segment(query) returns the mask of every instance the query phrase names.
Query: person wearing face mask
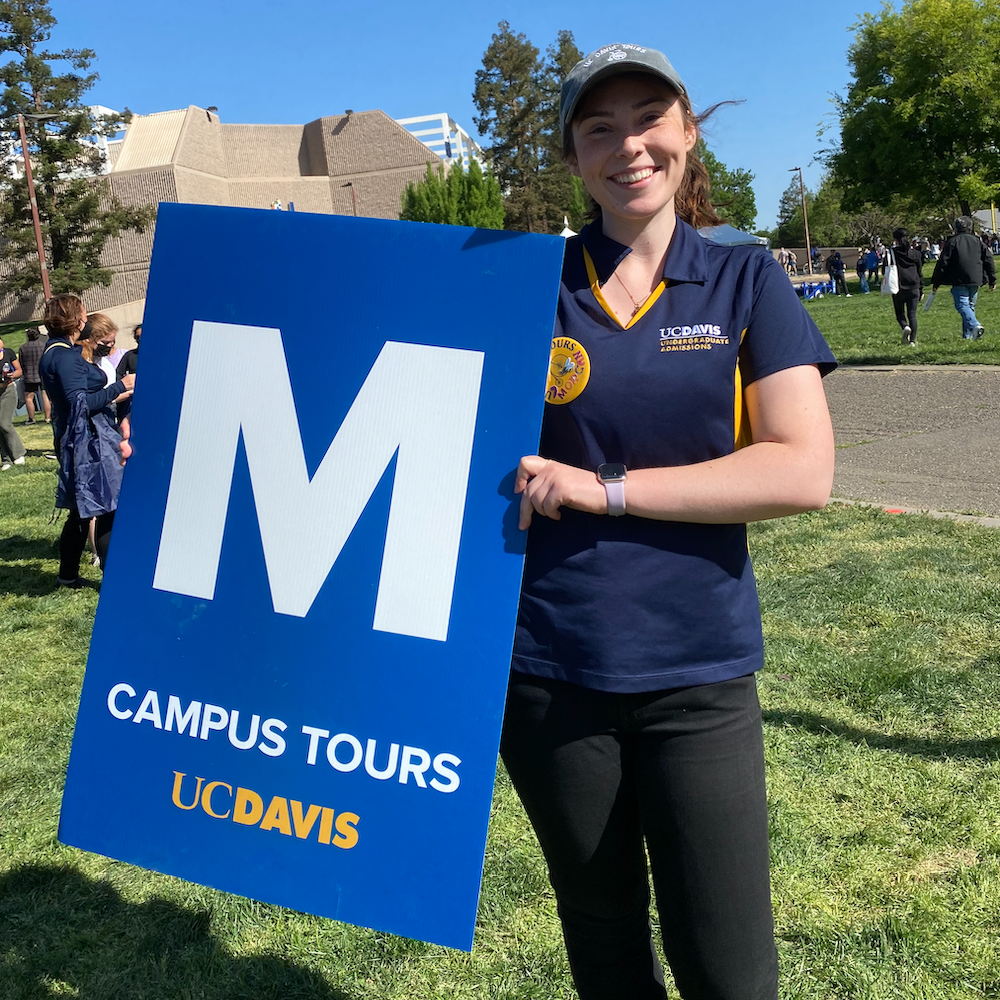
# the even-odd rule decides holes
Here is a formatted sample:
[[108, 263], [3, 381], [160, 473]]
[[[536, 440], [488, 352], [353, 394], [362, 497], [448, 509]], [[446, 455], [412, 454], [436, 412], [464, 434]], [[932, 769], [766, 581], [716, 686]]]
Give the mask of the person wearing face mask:
[[40, 379], [51, 401], [55, 451], [60, 465], [56, 505], [69, 511], [60, 539], [60, 563], [58, 584], [69, 587], [80, 587], [79, 563], [87, 538], [89, 520], [96, 517], [95, 535], [96, 549], [104, 567], [122, 475], [122, 441], [111, 407], [116, 401], [131, 397], [135, 375], [127, 375], [108, 384], [103, 369], [85, 360], [78, 341], [91, 341], [93, 330], [80, 297], [66, 292], [47, 301], [44, 322], [51, 335], [39, 364]]
[[89, 338], [80, 341], [81, 351], [85, 359], [101, 368], [105, 375], [106, 385], [110, 385], [118, 379], [116, 367], [111, 358], [119, 328], [105, 313], [91, 313], [88, 317], [91, 328], [91, 334]]

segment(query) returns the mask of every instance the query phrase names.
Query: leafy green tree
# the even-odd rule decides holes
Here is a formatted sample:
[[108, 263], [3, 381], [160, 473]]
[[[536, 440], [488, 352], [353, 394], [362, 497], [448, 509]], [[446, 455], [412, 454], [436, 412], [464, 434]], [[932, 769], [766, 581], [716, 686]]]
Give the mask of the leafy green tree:
[[708, 149], [703, 140], [699, 139], [697, 151], [708, 172], [711, 184], [711, 195], [712, 203], [718, 215], [735, 228], [746, 231], [753, 225], [757, 214], [754, 191], [751, 185], [754, 178], [752, 173], [741, 168], [730, 170]]
[[483, 57], [483, 68], [476, 72], [473, 99], [479, 115], [472, 120], [489, 143], [493, 170], [504, 194], [507, 228], [535, 232], [561, 232], [564, 216], [575, 216], [581, 194], [563, 161], [558, 122], [559, 91], [564, 76], [582, 56], [570, 31], [560, 31], [554, 44], [547, 48], [545, 59], [523, 33], [515, 34], [507, 21], [501, 21]]
[[846, 97], [839, 100], [841, 142], [828, 159], [844, 192], [843, 206], [853, 212], [868, 203], [887, 208], [897, 196], [907, 200], [911, 211], [927, 208], [971, 214], [972, 205], [987, 203], [1000, 194], [1000, 0], [907, 0], [899, 11], [886, 2], [878, 14], [864, 14], [855, 27], [855, 39], [848, 52], [853, 78]]
[[[87, 71], [97, 56], [91, 49], [48, 50], [44, 47], [56, 22], [47, 0], [0, 0], [0, 51], [10, 58], [0, 66], [0, 126], [20, 150], [17, 114], [47, 116], [25, 121], [52, 292], [83, 291], [97, 284], [109, 285], [114, 272], [100, 266], [100, 257], [107, 240], [127, 230], [141, 231], [155, 219], [155, 207], [127, 208], [111, 197], [109, 186], [98, 178], [102, 171], [99, 152], [90, 138], [96, 135], [114, 136], [128, 117], [95, 117], [81, 99], [99, 77]], [[0, 256], [12, 268], [4, 284], [22, 293], [41, 291], [41, 279], [26, 179], [7, 177], [0, 180], [0, 223], [4, 236]], [[73, 71], [57, 75], [50, 64], [68, 61]]]
[[464, 171], [458, 161], [446, 172], [443, 162], [435, 168], [428, 162], [426, 176], [418, 183], [409, 183], [401, 197], [400, 220], [438, 223], [496, 229], [503, 229], [504, 209], [499, 185], [490, 171], [484, 174], [477, 161], [471, 160], [468, 172]]

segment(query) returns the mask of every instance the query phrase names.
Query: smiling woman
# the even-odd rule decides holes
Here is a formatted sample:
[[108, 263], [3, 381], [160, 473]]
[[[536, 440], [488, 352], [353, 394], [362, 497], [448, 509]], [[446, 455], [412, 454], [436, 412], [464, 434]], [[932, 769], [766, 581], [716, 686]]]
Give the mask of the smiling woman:
[[590, 54], [566, 76], [560, 118], [567, 162], [598, 205], [598, 218], [567, 244], [539, 455], [522, 457], [514, 487], [522, 494], [520, 525], [530, 533], [502, 747], [504, 760], [546, 854], [571, 966], [581, 1000], [662, 1000], [665, 980], [650, 942], [647, 850], [667, 958], [682, 998], [776, 998], [777, 964], [769, 891], [768, 832], [760, 713], [754, 677], [763, 660], [759, 604], [747, 551], [745, 522], [823, 507], [832, 482], [833, 440], [820, 377], [836, 363], [775, 260], [753, 247], [723, 247], [705, 241], [691, 228], [715, 222], [705, 170], [695, 153], [699, 129], [683, 84], [662, 52], [617, 43]]

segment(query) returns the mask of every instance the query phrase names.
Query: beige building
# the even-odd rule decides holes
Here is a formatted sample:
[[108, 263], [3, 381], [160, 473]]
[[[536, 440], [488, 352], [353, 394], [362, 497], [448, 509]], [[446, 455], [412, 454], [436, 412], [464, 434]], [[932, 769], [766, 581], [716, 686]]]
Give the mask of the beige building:
[[[294, 204], [295, 211], [398, 219], [401, 195], [407, 183], [424, 177], [427, 163], [439, 164], [439, 157], [403, 127], [378, 110], [321, 118], [304, 125], [258, 125], [224, 124], [215, 112], [191, 106], [186, 109], [133, 117], [122, 141], [109, 143], [110, 172], [100, 179], [123, 204], [138, 205], [174, 202], [270, 209], [278, 201], [286, 211]], [[121, 326], [141, 320], [154, 233], [150, 230], [143, 234], [129, 233], [107, 244], [101, 262], [115, 271], [112, 286], [91, 288], [85, 295], [87, 309], [113, 311]], [[9, 292], [0, 299], [0, 315], [10, 321], [40, 316], [42, 300], [21, 300]]]

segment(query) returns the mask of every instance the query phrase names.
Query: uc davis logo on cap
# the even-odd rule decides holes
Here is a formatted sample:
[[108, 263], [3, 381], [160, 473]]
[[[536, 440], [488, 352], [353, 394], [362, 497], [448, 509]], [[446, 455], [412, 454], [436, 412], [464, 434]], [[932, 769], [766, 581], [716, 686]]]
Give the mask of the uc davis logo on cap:
[[564, 337], [553, 338], [550, 359], [550, 365], [546, 393], [546, 402], [556, 404], [569, 403], [580, 395], [588, 385], [591, 369], [590, 359], [585, 349], [575, 340]]

